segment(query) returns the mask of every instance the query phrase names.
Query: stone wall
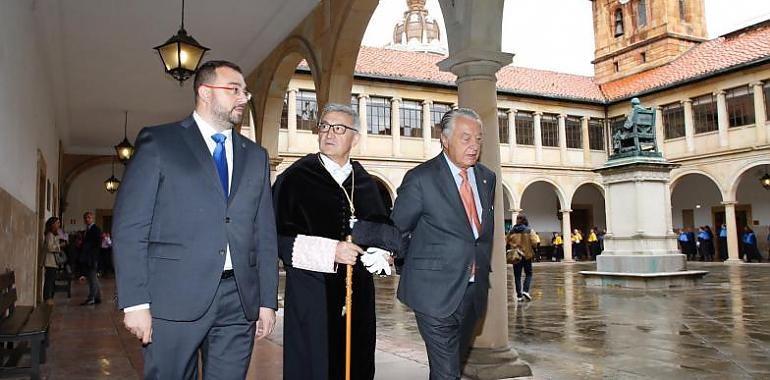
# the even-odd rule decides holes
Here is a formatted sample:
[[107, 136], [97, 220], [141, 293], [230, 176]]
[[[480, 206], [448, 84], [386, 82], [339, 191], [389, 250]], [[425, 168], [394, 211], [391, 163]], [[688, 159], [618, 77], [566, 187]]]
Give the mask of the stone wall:
[[38, 249], [38, 245], [36, 221], [36, 213], [31, 210], [0, 187], [0, 270], [5, 271], [7, 268], [16, 272], [16, 284], [18, 295], [18, 304], [31, 305], [35, 302], [35, 283], [36, 279], [35, 272]]

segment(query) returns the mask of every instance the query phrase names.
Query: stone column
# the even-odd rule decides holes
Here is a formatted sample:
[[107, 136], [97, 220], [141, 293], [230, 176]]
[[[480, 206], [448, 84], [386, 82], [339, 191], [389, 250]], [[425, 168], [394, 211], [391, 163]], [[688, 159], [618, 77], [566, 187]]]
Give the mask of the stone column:
[[690, 153], [695, 153], [695, 145], [694, 138], [695, 132], [694, 127], [692, 105], [692, 99], [686, 99], [682, 100], [684, 115], [685, 135], [687, 150]]
[[763, 94], [763, 82], [753, 82], [751, 84], [753, 92], [754, 103], [756, 138], [756, 145], [762, 145], [768, 142], [766, 123], [766, 112]]
[[563, 262], [574, 262], [572, 254], [571, 227], [571, 209], [563, 209], [559, 211], [562, 213], [562, 235], [564, 256]]
[[560, 154], [560, 161], [564, 166], [568, 161], [567, 151], [566, 134], [566, 119], [567, 115], [562, 113], [558, 115], [558, 135]]
[[359, 104], [358, 102], [359, 126], [359, 132], [360, 136], [359, 143], [359, 151], [361, 155], [366, 155], [368, 151], [368, 145], [367, 141], [368, 137], [368, 124], [367, 105], [369, 96], [365, 94], [359, 94], [358, 96]]
[[427, 158], [431, 157], [431, 136], [432, 126], [431, 113], [432, 101], [428, 100], [422, 101], [422, 123], [423, 145], [423, 157]]
[[401, 98], [391, 98], [391, 122], [392, 144], [392, 157], [399, 157], [401, 153], [400, 146], [400, 106]]
[[516, 133], [515, 122], [517, 110], [515, 109], [510, 109], [507, 111], [508, 119], [508, 133], [509, 155], [509, 162], [515, 162], [516, 153], [517, 147]]
[[662, 107], [658, 106], [655, 109], [655, 138], [658, 151], [665, 157], [664, 150], [664, 142], [665, 136], [664, 131], [663, 118]]
[[291, 152], [296, 149], [297, 139], [297, 117], [296, 119], [297, 111], [297, 103], [296, 99], [297, 93], [297, 89], [290, 88], [288, 91], [287, 104], [287, 150]]
[[541, 163], [543, 159], [542, 135], [541, 130], [541, 120], [542, 112], [537, 111], [533, 115], [533, 120], [534, 128], [533, 128], [535, 148], [535, 159], [537, 163]]
[[591, 158], [589, 128], [589, 116], [585, 116], [581, 118], [581, 132], [582, 138], [583, 160], [584, 166], [591, 167], [593, 166]]
[[717, 99], [718, 128], [718, 132], [719, 140], [720, 147], [727, 147], [729, 144], [728, 130], [729, 126], [729, 122], [727, 109], [726, 102], [725, 91], [719, 91], [714, 93]]
[[726, 201], [721, 203], [724, 204], [727, 233], [728, 263], [736, 263], [740, 262], [739, 255], [739, 250], [738, 235], [736, 219], [735, 210], [736, 201]]
[[[494, 217], [495, 226], [491, 262], [490, 285], [487, 309], [483, 319], [480, 324], [480, 335], [476, 336], [465, 370], [465, 375], [477, 379], [496, 379], [531, 375], [531, 371], [527, 365], [519, 360], [517, 352], [509, 347], [508, 331], [507, 265], [505, 259], [504, 207], [499, 142], [497, 111], [496, 73], [503, 66], [511, 62], [512, 54], [500, 53], [499, 49], [495, 51], [471, 52], [465, 51], [457, 56], [453, 55], [438, 64], [441, 70], [450, 71], [457, 76], [458, 102], [461, 107], [471, 108], [479, 114], [483, 122], [483, 131], [485, 139], [480, 161], [496, 172], [497, 180], [495, 185], [494, 214], [487, 217]], [[474, 10], [491, 6], [492, 2], [476, 6]]]

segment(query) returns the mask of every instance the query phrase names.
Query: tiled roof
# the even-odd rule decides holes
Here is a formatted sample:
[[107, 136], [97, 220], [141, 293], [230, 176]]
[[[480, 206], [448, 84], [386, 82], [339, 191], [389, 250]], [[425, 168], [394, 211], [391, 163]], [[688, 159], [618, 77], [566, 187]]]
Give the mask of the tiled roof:
[[666, 87], [711, 74], [763, 60], [770, 60], [770, 22], [764, 22], [714, 39], [695, 46], [678, 58], [665, 65], [602, 85], [602, 90], [609, 101], [632, 96], [644, 92]]
[[[595, 83], [593, 77], [583, 76], [507, 65], [497, 73], [499, 91], [523, 95], [550, 97], [561, 99], [604, 103], [619, 100], [642, 93], [677, 85], [705, 76], [760, 61], [770, 61], [770, 20], [769, 20], [695, 46], [678, 58], [665, 65], [600, 85]], [[436, 64], [446, 57], [435, 54], [405, 51], [361, 46], [355, 69], [356, 76], [409, 81], [454, 86], [456, 77], [453, 73], [440, 71]], [[307, 69], [304, 60], [301, 66]]]

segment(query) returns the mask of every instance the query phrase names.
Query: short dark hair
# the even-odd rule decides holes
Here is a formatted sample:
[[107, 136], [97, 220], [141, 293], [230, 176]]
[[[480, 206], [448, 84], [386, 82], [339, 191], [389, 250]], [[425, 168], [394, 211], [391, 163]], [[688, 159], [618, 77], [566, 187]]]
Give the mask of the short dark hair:
[[196, 100], [198, 96], [198, 88], [203, 84], [210, 83], [216, 76], [216, 69], [222, 67], [228, 67], [242, 74], [242, 71], [240, 67], [234, 63], [228, 61], [218, 60], [212, 60], [206, 62], [199, 66], [194, 79], [193, 86]]
[[516, 224], [521, 224], [527, 226], [529, 226], [528, 220], [525, 214], [523, 213], [519, 213], [516, 218]]

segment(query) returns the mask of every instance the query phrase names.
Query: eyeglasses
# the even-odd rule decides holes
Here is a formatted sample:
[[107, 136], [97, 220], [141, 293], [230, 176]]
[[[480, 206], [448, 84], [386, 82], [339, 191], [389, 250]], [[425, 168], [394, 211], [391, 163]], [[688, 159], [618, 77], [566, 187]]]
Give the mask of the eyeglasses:
[[346, 130], [351, 130], [357, 133], [357, 130], [342, 124], [330, 124], [322, 122], [317, 125], [318, 133], [327, 133], [330, 129], [334, 134], [341, 135], [346, 133]]
[[234, 96], [238, 97], [242, 96], [249, 100], [251, 99], [252, 95], [251, 93], [239, 87], [214, 86], [206, 84], [202, 84], [200, 85], [208, 88], [217, 89], [229, 90], [229, 93]]

